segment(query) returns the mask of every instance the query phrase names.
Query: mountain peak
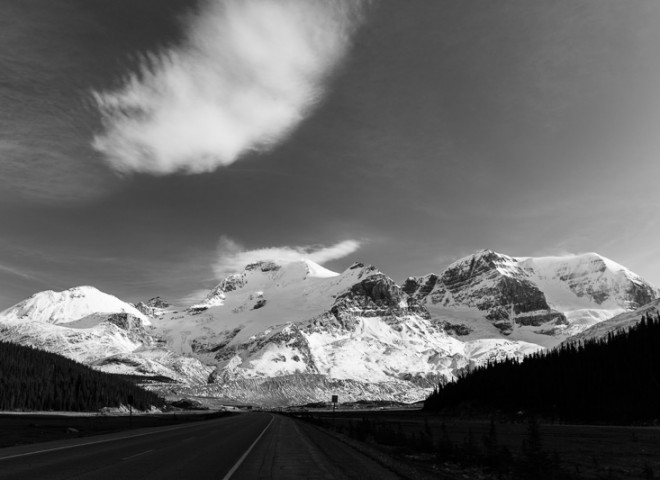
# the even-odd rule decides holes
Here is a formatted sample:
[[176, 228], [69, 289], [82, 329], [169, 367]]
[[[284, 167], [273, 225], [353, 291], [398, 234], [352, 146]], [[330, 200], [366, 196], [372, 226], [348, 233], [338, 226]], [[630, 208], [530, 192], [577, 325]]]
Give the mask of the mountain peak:
[[303, 277], [318, 277], [322, 278], [336, 276], [339, 274], [332, 271], [306, 258], [301, 258], [300, 260], [285, 262], [278, 262], [271, 260], [262, 260], [246, 265], [244, 273], [252, 272], [259, 273], [264, 273], [277, 272], [277, 276], [282, 275], [288, 276], [295, 275], [300, 275]]
[[445, 271], [444, 275], [450, 274], [454, 276], [457, 275], [466, 279], [471, 277], [491, 270], [505, 276], [524, 276], [518, 262], [515, 258], [486, 249], [487, 250], [480, 250], [472, 254], [462, 258], [452, 263]]
[[229, 275], [208, 293], [204, 300], [198, 304], [188, 307], [192, 310], [204, 310], [211, 307], [224, 305], [226, 294], [247, 287], [259, 291], [269, 288], [279, 288], [303, 282], [311, 278], [328, 278], [340, 275], [308, 259], [301, 260], [279, 264], [271, 260], [265, 260], [252, 263], [246, 266], [243, 272]]
[[372, 265], [359, 262], [355, 262], [347, 269], [346, 269], [344, 273], [348, 272], [352, 270], [360, 272], [360, 276], [366, 273], [381, 273], [379, 269]]
[[295, 276], [303, 278], [325, 278], [337, 276], [339, 274], [324, 267], [308, 259], [302, 259], [295, 262], [291, 262], [283, 266], [280, 276]]
[[243, 271], [259, 271], [264, 272], [276, 271], [282, 268], [281, 265], [271, 260], [262, 260], [246, 265]]
[[145, 325], [150, 323], [146, 316], [130, 304], [122, 301], [116, 297], [102, 292], [93, 286], [78, 286], [59, 292], [50, 290], [37, 293], [0, 313], [0, 317], [11, 320], [27, 320], [58, 324], [76, 321], [93, 314], [104, 314], [127, 313], [139, 318]]
[[456, 265], [467, 263], [475, 261], [490, 262], [501, 259], [509, 259], [513, 258], [490, 249], [482, 249], [473, 253], [460, 258], [452, 263], [448, 268], [451, 268]]

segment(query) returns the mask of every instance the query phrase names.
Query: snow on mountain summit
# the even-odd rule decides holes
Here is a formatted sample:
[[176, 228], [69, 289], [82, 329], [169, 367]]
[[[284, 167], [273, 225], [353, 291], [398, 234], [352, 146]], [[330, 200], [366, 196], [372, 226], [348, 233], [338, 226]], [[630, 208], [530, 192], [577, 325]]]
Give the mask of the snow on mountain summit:
[[149, 318], [131, 305], [122, 301], [116, 297], [102, 292], [92, 286], [81, 286], [58, 292], [49, 290], [37, 293], [0, 313], [0, 319], [7, 320], [28, 320], [54, 324], [61, 324], [79, 321], [91, 315], [125, 313], [132, 315], [140, 319], [144, 325], [150, 325]]
[[310, 279], [319, 279], [335, 277], [340, 274], [329, 270], [307, 259], [282, 264], [269, 260], [265, 260], [252, 263], [246, 266], [242, 272], [230, 275], [224, 279], [215, 287], [209, 293], [200, 303], [190, 307], [191, 310], [201, 311], [211, 307], [224, 305], [227, 293], [241, 289], [248, 284], [251, 291], [275, 286], [280, 288]]
[[528, 271], [548, 297], [550, 302], [561, 308], [598, 307], [613, 309], [621, 308], [628, 310], [637, 308], [660, 296], [660, 290], [650, 285], [639, 276], [621, 265], [594, 252], [576, 255], [517, 258], [523, 269]]
[[[40, 292], [0, 313], [0, 340], [30, 346], [59, 354], [106, 372], [149, 376], [160, 375], [185, 384], [205, 383], [211, 370], [196, 359], [179, 356], [158, 346], [159, 342], [152, 337], [153, 330], [149, 317], [131, 305], [90, 286], [81, 286], [60, 292], [48, 291]], [[161, 299], [154, 298], [146, 303], [141, 303], [142, 309], [146, 306], [159, 312], [169, 305]]]
[[468, 338], [484, 337], [502, 334], [509, 338], [534, 342], [546, 346], [553, 346], [566, 337], [617, 314], [637, 308], [659, 297], [660, 291], [623, 266], [596, 253], [547, 257], [512, 257], [489, 250], [483, 250], [454, 262], [440, 275], [431, 274], [423, 277], [410, 277], [403, 285], [404, 290], [422, 302], [436, 319], [458, 322]]

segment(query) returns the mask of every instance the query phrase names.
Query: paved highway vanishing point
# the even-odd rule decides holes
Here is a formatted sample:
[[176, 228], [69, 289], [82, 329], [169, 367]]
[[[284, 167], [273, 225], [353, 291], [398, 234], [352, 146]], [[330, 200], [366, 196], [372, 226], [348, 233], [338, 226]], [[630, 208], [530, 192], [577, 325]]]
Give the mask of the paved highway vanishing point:
[[286, 417], [264, 413], [248, 413], [235, 416], [177, 426], [136, 430], [92, 437], [7, 448], [0, 451], [0, 478], [4, 480], [77, 479], [91, 480], [210, 479], [228, 480], [251, 479], [369, 479], [386, 480], [398, 477], [374, 461], [333, 437], [309, 425]]

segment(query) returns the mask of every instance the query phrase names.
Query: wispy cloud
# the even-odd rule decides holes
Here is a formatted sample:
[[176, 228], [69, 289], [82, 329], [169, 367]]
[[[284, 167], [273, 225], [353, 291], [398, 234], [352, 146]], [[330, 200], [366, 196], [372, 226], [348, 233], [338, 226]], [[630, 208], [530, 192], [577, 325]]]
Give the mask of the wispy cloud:
[[271, 247], [251, 250], [247, 250], [230, 238], [224, 236], [219, 240], [218, 249], [218, 258], [214, 265], [214, 271], [217, 278], [221, 279], [233, 273], [242, 271], [246, 265], [259, 261], [269, 260], [284, 264], [305, 259], [321, 264], [346, 257], [356, 252], [363, 245], [360, 241], [351, 239], [343, 241], [327, 247], [323, 246], [297, 246]]
[[37, 278], [32, 275], [27, 273], [19, 269], [5, 265], [0, 264], [0, 272], [3, 272], [11, 274], [25, 279], [34, 280]]
[[196, 14], [189, 19], [185, 44], [144, 58], [140, 69], [128, 77], [120, 90], [112, 92], [94, 92], [94, 97], [102, 115], [105, 131], [94, 138], [93, 146], [104, 154], [110, 165], [117, 171], [167, 174], [176, 172], [197, 173], [210, 171], [233, 162], [245, 151], [268, 149], [280, 142], [302, 121], [322, 95], [327, 78], [345, 55], [353, 32], [359, 22], [361, 7], [367, 0], [207, 0]]

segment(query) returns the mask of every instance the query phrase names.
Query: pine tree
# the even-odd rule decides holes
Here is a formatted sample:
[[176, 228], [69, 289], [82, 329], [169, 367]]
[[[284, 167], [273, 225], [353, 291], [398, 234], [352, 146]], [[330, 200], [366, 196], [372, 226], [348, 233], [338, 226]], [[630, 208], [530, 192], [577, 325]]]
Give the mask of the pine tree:
[[15, 410], [94, 411], [104, 407], [117, 407], [128, 402], [128, 398], [132, 395], [134, 399], [134, 408], [146, 410], [152, 405], [158, 406], [163, 404], [163, 400], [153, 393], [144, 390], [132, 383], [117, 376], [99, 372], [59, 355], [27, 347], [0, 341], [0, 410]]
[[509, 359], [474, 369], [454, 382], [438, 386], [425, 402], [425, 409], [432, 411], [455, 409], [480, 410], [486, 412], [500, 410], [512, 414], [521, 410], [553, 418], [558, 417], [567, 421], [604, 421], [622, 423], [649, 421], [660, 418], [660, 347], [660, 319], [649, 311], [638, 324], [627, 331], [609, 334], [605, 339], [587, 341], [532, 355], [519, 362]]

